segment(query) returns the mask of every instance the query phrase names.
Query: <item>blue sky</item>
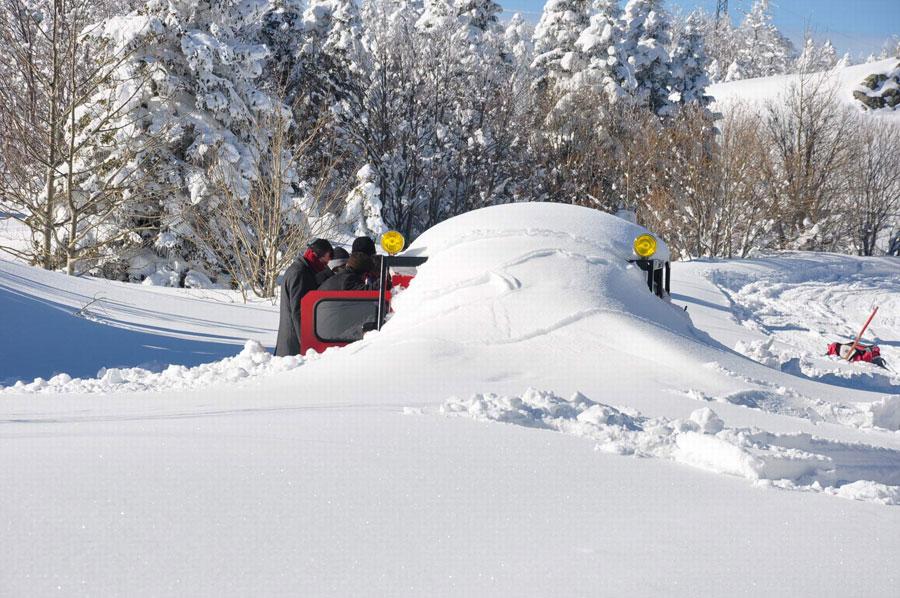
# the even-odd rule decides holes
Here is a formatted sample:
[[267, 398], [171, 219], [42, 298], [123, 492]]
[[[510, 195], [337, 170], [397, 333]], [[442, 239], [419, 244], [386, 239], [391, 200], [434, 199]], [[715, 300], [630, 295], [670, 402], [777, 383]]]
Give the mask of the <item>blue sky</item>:
[[[817, 39], [829, 38], [840, 53], [849, 52], [855, 56], [865, 56], [880, 49], [885, 40], [893, 34], [900, 34], [900, 0], [769, 0], [776, 26], [797, 44], [802, 41], [804, 30], [809, 28]], [[529, 21], [536, 22], [539, 18], [545, 0], [496, 0], [510, 13], [520, 11]], [[712, 14], [715, 10], [716, 0], [667, 0], [666, 5], [670, 11], [678, 7], [686, 13], [700, 6]], [[729, 0], [729, 12], [733, 21], [738, 22], [752, 5], [753, 0]], [[623, 7], [627, 0], [622, 0]]]

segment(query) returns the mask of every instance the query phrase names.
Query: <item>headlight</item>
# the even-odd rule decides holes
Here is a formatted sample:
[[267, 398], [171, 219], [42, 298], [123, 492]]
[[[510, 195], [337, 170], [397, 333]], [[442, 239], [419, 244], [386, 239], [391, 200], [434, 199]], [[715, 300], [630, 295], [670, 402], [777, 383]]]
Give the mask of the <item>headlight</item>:
[[405, 239], [402, 234], [396, 231], [388, 231], [381, 236], [381, 247], [390, 255], [394, 255], [402, 251], [405, 245]]
[[636, 254], [642, 258], [648, 259], [656, 253], [657, 245], [657, 241], [651, 234], [643, 234], [634, 239], [633, 248]]

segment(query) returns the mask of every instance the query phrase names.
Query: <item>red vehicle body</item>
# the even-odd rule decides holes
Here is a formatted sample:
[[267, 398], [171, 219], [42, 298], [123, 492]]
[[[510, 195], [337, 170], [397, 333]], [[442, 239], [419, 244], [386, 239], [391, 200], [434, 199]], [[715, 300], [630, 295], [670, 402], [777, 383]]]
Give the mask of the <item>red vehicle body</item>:
[[[301, 302], [301, 355], [311, 349], [320, 353], [330, 347], [340, 347], [361, 339], [364, 332], [378, 327], [378, 307], [380, 292], [376, 290], [362, 291], [312, 291], [306, 294]], [[391, 278], [393, 288], [405, 288], [414, 276], [397, 274]], [[390, 310], [390, 292], [384, 292], [385, 312]]]

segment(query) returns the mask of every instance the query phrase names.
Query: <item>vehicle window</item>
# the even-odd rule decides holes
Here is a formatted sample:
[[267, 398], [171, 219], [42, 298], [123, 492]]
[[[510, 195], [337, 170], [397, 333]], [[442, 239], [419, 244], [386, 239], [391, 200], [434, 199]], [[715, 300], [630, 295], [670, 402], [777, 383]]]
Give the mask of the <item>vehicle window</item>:
[[377, 317], [377, 300], [369, 299], [324, 299], [317, 302], [315, 308], [315, 334], [322, 342], [352, 342], [362, 339], [365, 325], [373, 326]]

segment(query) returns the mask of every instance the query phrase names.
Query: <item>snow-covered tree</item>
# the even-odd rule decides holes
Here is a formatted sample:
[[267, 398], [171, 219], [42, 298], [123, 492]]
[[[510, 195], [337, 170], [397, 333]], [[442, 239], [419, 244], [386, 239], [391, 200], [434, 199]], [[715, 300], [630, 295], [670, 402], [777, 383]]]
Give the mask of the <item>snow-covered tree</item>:
[[662, 0], [629, 0], [625, 8], [623, 19], [623, 47], [636, 83], [634, 94], [639, 105], [647, 106], [658, 116], [671, 116], [674, 112], [674, 106], [669, 96], [672, 83], [670, 57], [668, 50], [670, 39], [668, 17], [662, 7]]
[[580, 34], [575, 45], [580, 55], [580, 61], [585, 67], [573, 78], [572, 87], [578, 88], [588, 87], [598, 94], [603, 94], [610, 103], [618, 101], [634, 91], [637, 85], [623, 47], [623, 33], [620, 26], [621, 14], [617, 0], [597, 0], [594, 4], [594, 12], [590, 19], [589, 24]]
[[548, 0], [543, 9], [542, 15], [534, 31], [534, 58], [532, 66], [536, 73], [535, 85], [543, 89], [553, 88], [559, 81], [567, 80], [577, 68], [575, 44], [581, 33], [589, 24], [589, 15], [590, 3], [586, 0]]
[[[729, 66], [736, 60], [739, 45], [737, 32], [729, 18], [724, 18], [717, 21], [715, 17], [702, 9], [697, 9], [685, 17], [680, 17], [676, 28], [673, 24], [673, 31], [683, 32], [687, 27], [688, 19], [694, 20], [693, 30], [701, 36], [709, 62], [707, 72], [711, 83], [718, 83], [723, 81]], [[677, 42], [681, 37], [675, 36], [673, 41]], [[674, 46], [670, 49], [674, 51]]]
[[[261, 80], [269, 50], [255, 40], [266, 4], [222, 0], [200, 4], [188, 1], [149, 0], [137, 14], [119, 21], [130, 26], [107, 25], [106, 36], [120, 43], [138, 43], [140, 49], [120, 65], [123, 75], [142, 84], [128, 90], [130, 101], [119, 117], [120, 124], [135, 123], [145, 131], [158, 134], [160, 140], [138, 165], [146, 184], [140, 189], [142, 207], [130, 217], [153, 225], [153, 235], [147, 242], [162, 250], [170, 260], [159, 267], [181, 269], [185, 263], [208, 263], [212, 269], [223, 269], [222, 257], [205, 250], [194, 223], [200, 218], [210, 227], [221, 223], [220, 234], [225, 239], [232, 233], [225, 222], [220, 222], [218, 206], [222, 199], [208, 172], [215, 167], [218, 181], [238, 197], [247, 198], [261, 175], [258, 169], [259, 157], [270, 151], [270, 132], [262, 124], [283, 109], [281, 102], [264, 88]], [[291, 201], [288, 189], [284, 189], [285, 201]]]
[[894, 34], [887, 39], [882, 46], [877, 59], [900, 58], [900, 35]]
[[695, 103], [705, 107], [713, 99], [704, 92], [709, 83], [707, 72], [708, 58], [706, 54], [703, 39], [699, 30], [699, 17], [691, 15], [682, 29], [671, 55], [672, 82], [670, 99], [679, 104], [690, 104]]
[[812, 37], [807, 36], [805, 40], [803, 49], [799, 55], [796, 62], [796, 69], [800, 71], [809, 72], [813, 72], [829, 70], [833, 68], [838, 64], [838, 60], [836, 51], [829, 39], [820, 45], [815, 42]]
[[141, 83], [140, 77], [121, 74], [120, 63], [129, 60], [136, 47], [111, 40], [107, 43], [95, 34], [102, 29], [98, 24], [109, 7], [108, 3], [6, 0], [0, 4], [0, 211], [9, 212], [32, 232], [32, 245], [26, 249], [4, 248], [11, 253], [48, 269], [64, 267], [69, 274], [98, 264], [113, 246], [127, 245], [135, 231], [118, 217], [132, 202], [132, 190], [142, 187], [141, 177], [135, 175], [134, 162], [152, 141], [149, 134], [138, 137], [130, 122], [121, 127], [117, 122], [131, 100], [132, 89]]
[[350, 228], [349, 232], [355, 237], [363, 236], [376, 237], [387, 230], [381, 214], [382, 204], [379, 197], [380, 191], [375, 170], [367, 164], [362, 167], [356, 174], [356, 184], [350, 192], [346, 200], [344, 210], [341, 217], [342, 222]]
[[756, 0], [739, 27], [738, 34], [741, 45], [738, 51], [737, 61], [743, 78], [763, 77], [786, 73], [791, 63], [794, 52], [792, 44], [774, 25], [769, 7], [769, 0]]
[[517, 66], [523, 66], [530, 69], [530, 64], [533, 58], [533, 52], [534, 48], [532, 39], [533, 35], [533, 30], [524, 18], [520, 13], [515, 13], [510, 19], [504, 31], [504, 40], [505, 46], [511, 57]]

